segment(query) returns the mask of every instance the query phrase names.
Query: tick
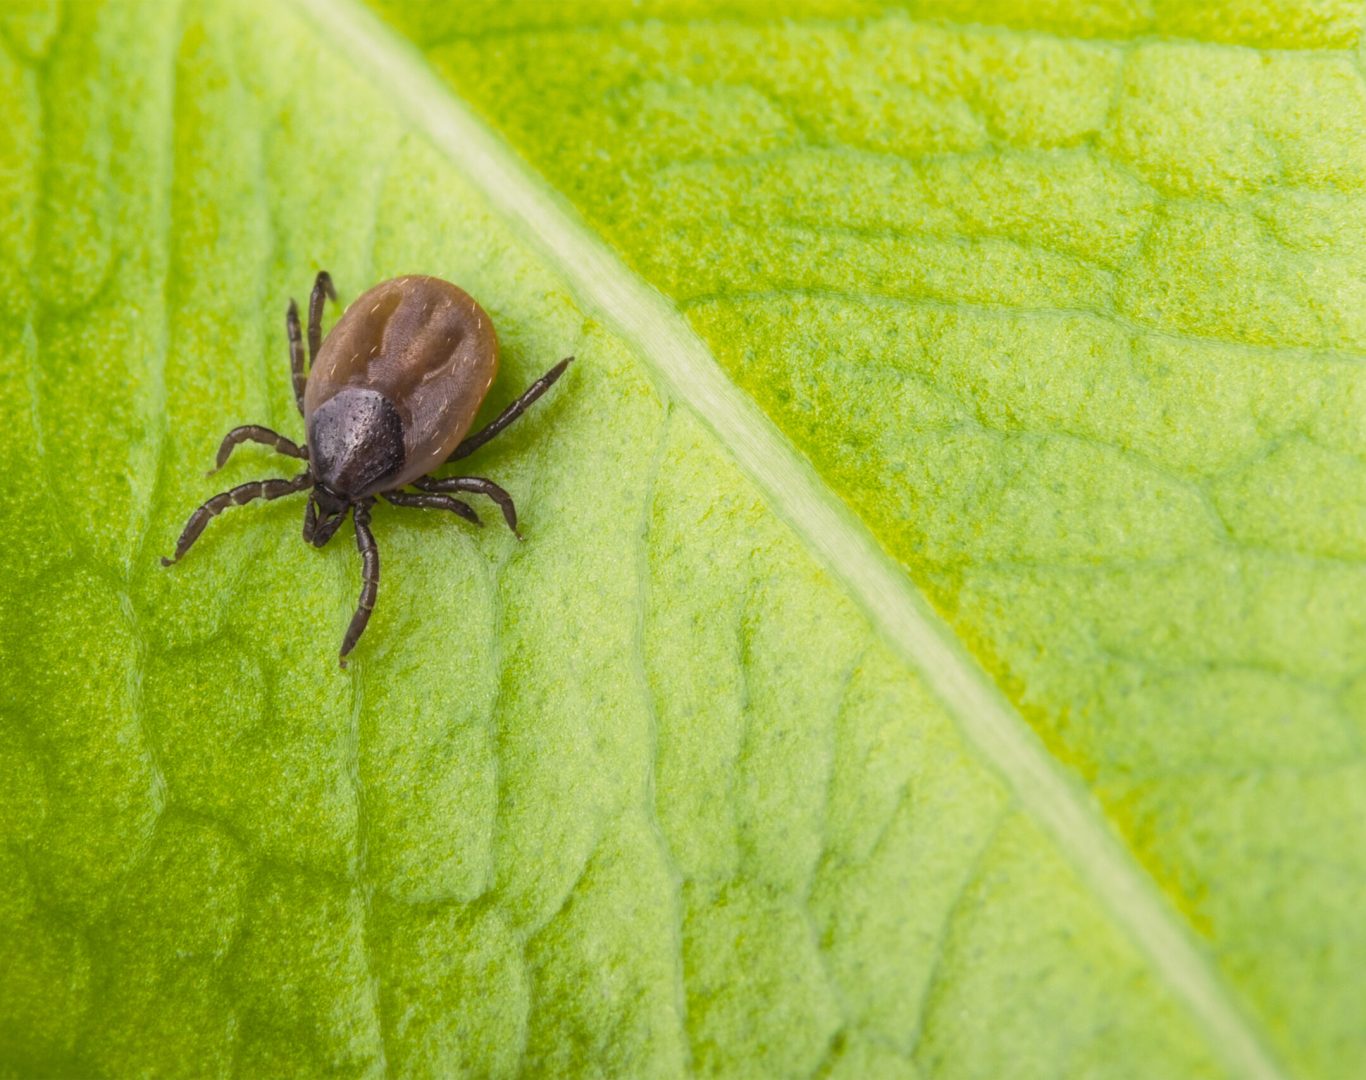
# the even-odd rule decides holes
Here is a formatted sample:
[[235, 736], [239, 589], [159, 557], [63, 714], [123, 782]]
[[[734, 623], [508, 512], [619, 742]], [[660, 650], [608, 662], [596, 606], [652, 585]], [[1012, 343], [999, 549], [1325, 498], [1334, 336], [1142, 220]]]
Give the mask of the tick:
[[450, 511], [474, 524], [482, 524], [474, 509], [451, 493], [483, 494], [497, 503], [509, 528], [521, 539], [514, 502], [506, 490], [485, 477], [469, 476], [434, 477], [433, 470], [474, 452], [504, 430], [559, 379], [573, 358], [563, 359], [477, 433], [467, 434], [498, 370], [498, 342], [491, 319], [467, 293], [449, 282], [430, 276], [402, 276], [374, 286], [349, 306], [323, 342], [320, 322], [325, 299], [337, 299], [330, 275], [318, 273], [309, 302], [307, 371], [297, 305], [291, 299], [286, 316], [293, 390], [307, 433], [303, 447], [263, 425], [234, 427], [221, 441], [213, 473], [224, 466], [237, 444], [255, 441], [308, 464], [298, 476], [252, 481], [216, 495], [192, 512], [165, 567], [179, 561], [213, 518], [230, 506], [308, 491], [302, 539], [321, 549], [352, 512], [364, 579], [358, 604], [340, 648], [341, 667], [363, 633], [375, 604], [380, 574], [378, 550], [370, 528], [371, 509], [379, 498], [397, 506]]

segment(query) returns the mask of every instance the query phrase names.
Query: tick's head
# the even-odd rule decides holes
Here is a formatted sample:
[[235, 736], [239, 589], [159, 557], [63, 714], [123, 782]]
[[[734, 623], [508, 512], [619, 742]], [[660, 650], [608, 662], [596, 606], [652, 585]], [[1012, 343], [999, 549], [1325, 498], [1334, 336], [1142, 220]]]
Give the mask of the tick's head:
[[351, 503], [321, 482], [317, 482], [310, 493], [306, 509], [303, 536], [304, 540], [321, 549], [331, 539], [345, 519]]
[[402, 470], [405, 459], [404, 433], [402, 420], [392, 402], [384, 395], [372, 389], [346, 387], [311, 412], [308, 419], [309, 461], [318, 486], [349, 503], [382, 490]]

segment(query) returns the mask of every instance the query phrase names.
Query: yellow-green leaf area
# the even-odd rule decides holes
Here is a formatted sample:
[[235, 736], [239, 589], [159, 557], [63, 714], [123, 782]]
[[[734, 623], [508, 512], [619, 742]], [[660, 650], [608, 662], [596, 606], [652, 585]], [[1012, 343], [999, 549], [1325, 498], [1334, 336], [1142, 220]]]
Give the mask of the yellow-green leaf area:
[[[358, 59], [318, 40], [316, 26], [276, 3], [111, 3], [6, 8], [0, 26], [1, 325], [0, 445], [15, 485], [0, 511], [7, 561], [0, 598], [0, 1071], [13, 1076], [893, 1076], [1222, 1075], [1224, 1051], [1052, 833], [1042, 828], [792, 523], [782, 520], [702, 417], [658, 390], [642, 351], [582, 308], [565, 276], [449, 156], [398, 112]], [[325, 265], [347, 298], [384, 277], [420, 270], [461, 282], [498, 321], [505, 362], [488, 407], [498, 408], [563, 354], [578, 361], [550, 398], [475, 461], [518, 497], [527, 540], [418, 513], [375, 511], [384, 574], [376, 617], [346, 673], [334, 652], [360, 583], [349, 527], [320, 553], [300, 543], [298, 501], [233, 509], [170, 571], [159, 565], [190, 509], [216, 488], [285, 470], [262, 449], [249, 447], [212, 481], [201, 475], [226, 427], [260, 421], [300, 437], [285, 356], [284, 306]]]
[[476, 6], [444, 19], [435, 5], [376, 5], [634, 268], [679, 306], [716, 359], [898, 559], [1057, 757], [1087, 785], [1293, 1073], [1350, 1076], [1366, 1058], [1366, 933], [1359, 902], [1366, 876], [1363, 663], [1366, 652], [1366, 457], [1366, 106], [1358, 3], [1087, 4], [928, 0], [901, 5], [808, 3], [781, 13], [733, 2]]

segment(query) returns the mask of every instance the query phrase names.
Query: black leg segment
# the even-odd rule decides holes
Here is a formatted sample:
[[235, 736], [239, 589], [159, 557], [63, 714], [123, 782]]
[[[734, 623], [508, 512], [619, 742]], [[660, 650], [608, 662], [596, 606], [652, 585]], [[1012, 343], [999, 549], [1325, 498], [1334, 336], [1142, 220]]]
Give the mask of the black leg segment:
[[362, 558], [362, 574], [363, 582], [357, 608], [348, 627], [339, 655], [339, 662], [342, 667], [346, 667], [345, 657], [351, 652], [365, 630], [376, 600], [380, 571], [378, 549], [369, 527], [371, 499], [355, 504], [354, 517], [357, 546]]
[[478, 432], [464, 439], [448, 458], [447, 463], [468, 455], [492, 439], [514, 421], [557, 381], [574, 358], [571, 356], [563, 360], [530, 386], [520, 397], [513, 402], [493, 421]]
[[329, 273], [324, 270], [318, 273], [310, 298], [308, 316], [308, 358], [310, 369], [316, 358], [321, 342], [321, 318], [325, 298], [329, 298], [335, 302], [337, 295]]
[[311, 473], [306, 472], [292, 479], [270, 479], [246, 483], [214, 496], [194, 511], [188, 520], [178, 540], [173, 557], [160, 559], [163, 566], [169, 566], [180, 559], [199, 536], [210, 521], [228, 507], [234, 505], [241, 505], [257, 499], [271, 500], [304, 490], [314, 482]]
[[289, 439], [268, 428], [258, 425], [244, 425], [233, 429], [222, 440], [217, 455], [215, 468], [206, 475], [212, 475], [226, 464], [234, 448], [244, 442], [250, 441], [273, 447], [279, 453], [307, 461], [307, 450], [299, 446]]
[[287, 311], [286, 321], [289, 346], [293, 388], [297, 406], [301, 416], [304, 411], [304, 393], [307, 375], [305, 369], [304, 351], [297, 304], [291, 299]]
[[383, 498], [395, 506], [425, 509], [443, 509], [453, 512], [476, 525], [482, 526], [482, 522], [475, 511], [470, 506], [463, 502], [445, 495], [435, 494], [420, 494], [401, 492], [383, 493]]
[[517, 528], [517, 516], [515, 506], [509, 492], [487, 478], [468, 476], [438, 478], [425, 477], [416, 481], [413, 485], [424, 491], [431, 492], [466, 492], [486, 495], [498, 504], [508, 526], [520, 541], [522, 537]]

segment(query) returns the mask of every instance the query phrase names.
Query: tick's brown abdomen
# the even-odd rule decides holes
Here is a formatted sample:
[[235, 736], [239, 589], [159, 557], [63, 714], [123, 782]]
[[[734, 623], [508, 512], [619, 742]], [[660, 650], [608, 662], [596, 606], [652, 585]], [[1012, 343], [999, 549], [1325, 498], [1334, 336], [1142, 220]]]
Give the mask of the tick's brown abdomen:
[[470, 428], [498, 368], [498, 341], [490, 318], [465, 291], [441, 279], [424, 276], [407, 276], [386, 281], [368, 290], [349, 306], [324, 342], [308, 378], [304, 399], [305, 419], [312, 439], [314, 413], [344, 389], [365, 390], [381, 394], [393, 407], [402, 423], [405, 458], [401, 470], [388, 482], [396, 488], [426, 474], [446, 460]]

